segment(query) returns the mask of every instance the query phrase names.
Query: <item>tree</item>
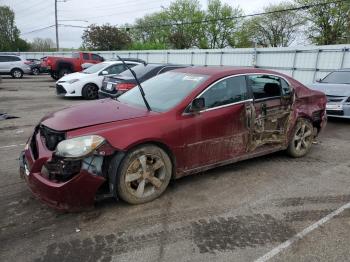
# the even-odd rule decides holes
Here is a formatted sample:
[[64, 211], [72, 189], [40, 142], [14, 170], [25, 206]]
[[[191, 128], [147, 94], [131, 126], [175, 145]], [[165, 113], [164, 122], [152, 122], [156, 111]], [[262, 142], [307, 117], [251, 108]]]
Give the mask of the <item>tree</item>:
[[170, 28], [170, 32], [169, 41], [172, 47], [178, 49], [183, 49], [192, 47], [196, 46], [201, 48], [205, 48], [207, 44], [205, 37], [203, 24], [198, 21], [203, 21], [205, 17], [205, 13], [201, 10], [199, 2], [196, 0], [177, 0], [171, 4], [168, 9], [165, 10], [168, 20], [172, 25]]
[[7, 6], [0, 6], [0, 51], [25, 51], [29, 49], [29, 44], [24, 40], [19, 37], [20, 32], [18, 28], [16, 26], [14, 20], [15, 20], [15, 16], [13, 11]]
[[92, 24], [84, 32], [82, 37], [83, 43], [83, 48], [90, 50], [102, 50], [100, 51], [109, 50], [119, 50], [127, 48], [131, 43], [131, 39], [127, 33], [121, 30], [114, 26], [107, 24], [100, 26]]
[[350, 1], [343, 1], [334, 3], [330, 3], [326, 5], [320, 5], [326, 2], [323, 0], [295, 0], [297, 4], [304, 5], [316, 5], [304, 11], [303, 14], [308, 20], [307, 29], [306, 33], [311, 42], [318, 45], [325, 45], [346, 43], [350, 43]]
[[257, 45], [267, 47], [285, 47], [290, 45], [296, 38], [299, 32], [301, 27], [305, 24], [305, 20], [302, 16], [297, 14], [296, 11], [278, 12], [282, 10], [288, 9], [294, 7], [291, 3], [287, 2], [283, 2], [278, 4], [265, 7], [263, 11], [269, 13], [263, 15], [257, 16], [250, 19], [245, 25], [245, 30], [248, 30], [248, 33], [251, 37], [251, 41], [256, 43]]
[[31, 47], [30, 50], [33, 51], [40, 52], [47, 51], [51, 51], [55, 46], [55, 44], [52, 39], [48, 38], [41, 38], [37, 37], [36, 39], [35, 37], [31, 43]]
[[241, 16], [243, 11], [239, 8], [234, 8], [226, 4], [222, 4], [220, 0], [210, 0], [208, 4], [208, 9], [206, 15], [206, 20], [208, 21], [206, 29], [206, 34], [208, 41], [208, 48], [223, 48], [229, 45], [235, 46], [237, 41], [235, 35], [238, 31], [238, 28], [240, 23], [240, 19], [233, 19], [215, 20], [224, 18]]

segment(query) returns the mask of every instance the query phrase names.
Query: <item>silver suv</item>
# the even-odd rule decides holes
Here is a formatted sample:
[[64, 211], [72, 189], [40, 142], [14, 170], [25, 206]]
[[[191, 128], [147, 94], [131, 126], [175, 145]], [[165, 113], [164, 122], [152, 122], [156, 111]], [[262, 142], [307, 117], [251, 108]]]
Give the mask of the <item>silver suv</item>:
[[10, 75], [14, 78], [22, 78], [24, 73], [28, 75], [31, 71], [30, 62], [23, 58], [19, 56], [13, 55], [0, 55], [0, 74], [5, 74]]

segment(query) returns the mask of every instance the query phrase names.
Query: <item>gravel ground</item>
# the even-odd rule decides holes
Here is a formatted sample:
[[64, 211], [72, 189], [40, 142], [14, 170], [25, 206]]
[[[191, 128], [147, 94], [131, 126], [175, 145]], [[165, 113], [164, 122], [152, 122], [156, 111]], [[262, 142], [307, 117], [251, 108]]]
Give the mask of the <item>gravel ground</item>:
[[[32, 197], [23, 180], [19, 179], [17, 158], [33, 128], [45, 113], [85, 101], [77, 99], [65, 99], [55, 96], [54, 83], [48, 76], [26, 76], [18, 81], [5, 76], [0, 86], [0, 113], [7, 113], [19, 118], [0, 121], [0, 261], [254, 261], [296, 234], [350, 201], [350, 121], [330, 119], [326, 128], [308, 155], [299, 159], [291, 159], [282, 152], [218, 168], [172, 182], [164, 195], [151, 203], [134, 206], [108, 199], [98, 202], [93, 210], [79, 213], [59, 213], [47, 207]], [[350, 261], [350, 211], [347, 209], [273, 257], [270, 261]]]

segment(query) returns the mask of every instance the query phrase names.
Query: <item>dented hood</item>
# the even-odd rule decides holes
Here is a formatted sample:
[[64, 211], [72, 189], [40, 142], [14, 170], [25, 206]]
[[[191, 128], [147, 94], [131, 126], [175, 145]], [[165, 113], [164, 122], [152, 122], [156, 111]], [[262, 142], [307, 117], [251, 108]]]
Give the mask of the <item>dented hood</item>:
[[95, 125], [111, 122], [142, 117], [146, 116], [153, 113], [142, 108], [134, 107], [116, 101], [112, 99], [103, 99], [90, 102], [86, 102], [81, 104], [69, 107], [47, 115], [41, 120], [41, 124], [42, 124], [54, 130], [61, 131], [65, 131]]

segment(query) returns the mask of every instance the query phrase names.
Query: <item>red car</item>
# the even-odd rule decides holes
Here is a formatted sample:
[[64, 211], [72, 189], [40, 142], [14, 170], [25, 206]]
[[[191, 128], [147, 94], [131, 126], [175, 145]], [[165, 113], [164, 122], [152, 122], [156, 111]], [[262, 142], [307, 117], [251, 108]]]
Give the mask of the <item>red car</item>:
[[131, 204], [145, 203], [159, 197], [166, 189], [170, 180], [216, 167], [282, 150], [286, 150], [293, 157], [303, 157], [310, 149], [313, 139], [326, 124], [326, 98], [323, 93], [309, 89], [297, 81], [285, 75], [271, 71], [245, 68], [219, 67], [189, 67], [164, 73], [142, 83], [149, 110], [138, 87], [133, 89], [114, 100], [106, 99], [80, 104], [45, 116], [35, 130], [20, 158], [21, 174], [25, 179], [34, 195], [54, 208], [68, 210], [76, 210], [91, 206], [97, 194], [103, 192], [122, 199]]

